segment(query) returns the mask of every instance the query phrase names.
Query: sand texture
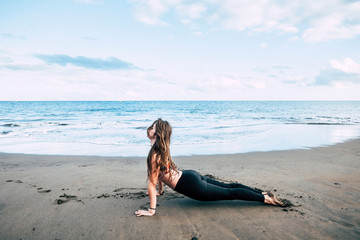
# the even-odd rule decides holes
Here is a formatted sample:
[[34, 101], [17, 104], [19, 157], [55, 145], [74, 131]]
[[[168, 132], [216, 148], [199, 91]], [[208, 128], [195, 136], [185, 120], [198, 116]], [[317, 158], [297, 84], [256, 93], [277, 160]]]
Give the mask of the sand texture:
[[203, 174], [210, 174], [221, 179], [239, 182], [250, 186], [272, 191], [280, 197], [290, 200], [295, 206], [288, 208], [275, 207], [254, 202], [238, 201], [200, 202], [185, 197], [165, 187], [165, 194], [158, 198], [157, 214], [153, 217], [137, 217], [133, 214], [137, 209], [148, 206], [149, 200], [146, 194], [146, 158], [99, 157], [87, 156], [48, 156], [42, 155], [0, 154], [0, 240], [22, 239], [53, 240], [60, 239], [224, 239], [360, 239], [360, 139], [332, 146], [301, 150], [280, 151], [227, 155], [174, 157], [174, 161], [180, 169], [194, 169]]

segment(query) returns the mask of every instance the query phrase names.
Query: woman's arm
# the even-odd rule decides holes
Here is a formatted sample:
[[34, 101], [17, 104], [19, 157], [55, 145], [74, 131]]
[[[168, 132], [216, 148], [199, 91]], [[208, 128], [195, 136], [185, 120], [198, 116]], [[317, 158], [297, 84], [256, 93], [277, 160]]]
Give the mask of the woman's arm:
[[148, 189], [150, 201], [150, 208], [147, 210], [141, 210], [141, 209], [136, 211], [135, 214], [137, 216], [151, 216], [155, 215], [156, 209], [157, 196], [156, 187], [149, 179], [148, 185]]
[[[158, 181], [157, 185], [158, 183], [158, 190], [156, 194], [158, 196], [162, 195], [163, 193], [163, 182], [161, 181]], [[149, 193], [147, 190], [146, 195], [149, 195]], [[160, 178], [158, 179], [160, 180]]]
[[[138, 216], [151, 216], [155, 215], [157, 198], [156, 184], [158, 181], [159, 167], [157, 167], [156, 160], [156, 155], [154, 154], [152, 158], [152, 169], [156, 169], [152, 173], [148, 180], [148, 190], [150, 201], [150, 208], [147, 210], [139, 210], [134, 213]], [[160, 181], [159, 180], [159, 185], [160, 187], [160, 182], [163, 183]]]
[[150, 212], [153, 212], [155, 214], [156, 205], [157, 201], [157, 196], [156, 185], [154, 185], [152, 181], [149, 180], [148, 183], [148, 189], [150, 201], [150, 210], [153, 210]]

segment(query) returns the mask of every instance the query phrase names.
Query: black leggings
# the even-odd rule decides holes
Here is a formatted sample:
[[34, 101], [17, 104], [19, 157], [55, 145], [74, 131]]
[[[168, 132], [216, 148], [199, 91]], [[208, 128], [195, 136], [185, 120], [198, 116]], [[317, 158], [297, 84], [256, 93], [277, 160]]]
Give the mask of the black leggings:
[[240, 200], [255, 201], [264, 202], [264, 196], [260, 190], [254, 189], [238, 183], [229, 183], [229, 184], [217, 181], [211, 178], [206, 177], [201, 175], [195, 171], [191, 170], [184, 170], [174, 190], [189, 197], [196, 200], [205, 201], [228, 200]]

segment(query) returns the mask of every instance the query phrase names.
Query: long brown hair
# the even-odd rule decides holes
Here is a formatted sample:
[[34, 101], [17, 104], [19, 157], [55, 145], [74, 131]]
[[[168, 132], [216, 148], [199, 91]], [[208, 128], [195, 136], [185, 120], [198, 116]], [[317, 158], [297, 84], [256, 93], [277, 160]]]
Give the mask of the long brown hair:
[[[170, 164], [170, 170], [174, 170], [178, 171], [176, 165], [173, 163], [170, 152], [170, 141], [172, 132], [172, 128], [168, 122], [162, 120], [160, 117], [158, 120], [154, 121], [152, 125], [147, 129], [147, 134], [149, 134], [149, 130], [156, 124], [155, 133], [155, 137], [156, 139], [149, 152], [147, 159], [147, 171], [148, 179], [155, 185], [156, 185], [151, 178], [152, 172], [156, 172], [159, 167], [161, 172], [164, 168], [166, 169], [167, 164], [168, 160]], [[152, 158], [155, 153], [156, 155], [156, 169], [153, 169]], [[170, 180], [171, 178], [171, 171], [170, 172]]]

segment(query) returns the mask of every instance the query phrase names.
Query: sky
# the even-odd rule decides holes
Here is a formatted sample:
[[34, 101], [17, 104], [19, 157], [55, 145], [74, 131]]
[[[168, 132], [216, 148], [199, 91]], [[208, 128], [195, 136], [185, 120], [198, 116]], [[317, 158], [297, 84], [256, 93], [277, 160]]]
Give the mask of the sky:
[[198, 1], [176, 0], [20, 0], [0, 0], [0, 101], [61, 100], [113, 100], [117, 101], [132, 100], [360, 100], [360, 0], [325, 0], [321, 1], [305, 0], [208, 0]]

